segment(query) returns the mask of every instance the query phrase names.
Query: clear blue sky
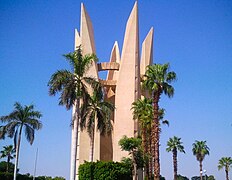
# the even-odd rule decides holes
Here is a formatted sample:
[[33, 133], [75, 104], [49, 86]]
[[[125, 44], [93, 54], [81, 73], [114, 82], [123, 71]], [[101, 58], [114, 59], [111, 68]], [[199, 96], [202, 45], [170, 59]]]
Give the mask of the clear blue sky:
[[[232, 156], [232, 26], [232, 0], [175, 0], [171, 1], [155, 0], [138, 1], [139, 8], [140, 44], [141, 44], [152, 25], [155, 29], [154, 42], [154, 63], [161, 63], [170, 62], [172, 70], [178, 74], [178, 80], [174, 85], [176, 91], [174, 98], [170, 99], [162, 96], [160, 105], [166, 109], [166, 117], [170, 122], [170, 127], [163, 127], [161, 137], [161, 173], [168, 180], [172, 179], [172, 154], [165, 151], [166, 141], [174, 135], [181, 137], [186, 150], [186, 154], [179, 154], [179, 173], [189, 177], [199, 174], [199, 165], [191, 151], [193, 141], [198, 140], [206, 140], [210, 150], [210, 156], [206, 157], [203, 163], [203, 168], [207, 170], [207, 174], [213, 174], [217, 180], [224, 179], [224, 171], [217, 171], [218, 160], [224, 156]], [[19, 167], [21, 173], [33, 173], [36, 148], [39, 148], [37, 175], [45, 175], [69, 177], [69, 172], [71, 128], [70, 129], [71, 112], [67, 112], [64, 107], [58, 106], [58, 97], [49, 97], [47, 83], [52, 73], [59, 69], [69, 68], [68, 64], [61, 55], [73, 51], [74, 43], [74, 27], [79, 29], [80, 15], [80, 0], [51, 0], [47, 1], [25, 0], [0, 0], [0, 115], [5, 115], [12, 111], [13, 105], [16, 101], [26, 104], [34, 103], [37, 109], [43, 113], [42, 121], [44, 126], [42, 130], [36, 134], [35, 141], [31, 147], [23, 137], [21, 149]], [[83, 0], [84, 3], [93, 23], [97, 55], [101, 61], [108, 61], [111, 49], [115, 40], [119, 42], [120, 50], [122, 45], [126, 22], [135, 0], [117, 0], [99, 1]], [[0, 149], [4, 145], [12, 144], [12, 139], [0, 140]]]

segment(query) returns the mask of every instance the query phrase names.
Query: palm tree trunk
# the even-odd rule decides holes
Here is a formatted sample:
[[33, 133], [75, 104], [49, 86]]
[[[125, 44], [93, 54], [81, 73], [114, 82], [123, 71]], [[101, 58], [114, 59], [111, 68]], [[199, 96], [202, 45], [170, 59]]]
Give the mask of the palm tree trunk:
[[97, 113], [95, 113], [94, 122], [92, 126], [92, 132], [90, 138], [90, 157], [89, 158], [90, 162], [93, 162], [94, 150], [94, 144], [95, 130], [95, 123], [97, 123]]
[[15, 161], [14, 172], [14, 176], [13, 180], [16, 180], [17, 172], [18, 163], [19, 155], [19, 151], [20, 147], [21, 137], [22, 129], [23, 125], [21, 125], [19, 133], [18, 140], [16, 147], [16, 156]]
[[175, 149], [177, 148], [173, 149], [173, 159], [174, 173], [174, 180], [177, 180], [177, 149]]
[[135, 161], [135, 157], [133, 152], [132, 151], [132, 156], [133, 170], [133, 180], [137, 180], [137, 165]]
[[93, 162], [94, 148], [94, 141], [95, 131], [94, 133], [95, 129], [93, 125], [92, 130], [90, 137], [90, 148], [89, 161], [92, 162]]
[[199, 163], [200, 161], [200, 180], [203, 180], [202, 173], [203, 175], [202, 166], [202, 161], [200, 159]]
[[76, 178], [76, 174], [77, 176], [76, 172], [77, 166], [76, 168], [77, 162], [77, 153], [78, 139], [79, 123], [79, 117], [80, 111], [79, 113], [80, 102], [80, 98], [78, 98], [75, 104], [73, 120], [72, 138], [71, 151], [71, 156], [70, 173], [70, 180], [75, 180]]
[[10, 156], [8, 154], [7, 161], [7, 165], [6, 172], [9, 172], [9, 166], [10, 160]]
[[226, 176], [226, 180], [229, 180], [229, 175], [228, 171], [229, 173], [228, 167], [225, 168]]
[[154, 107], [154, 118], [152, 126], [152, 155], [154, 158], [154, 180], [159, 180], [160, 178], [160, 170], [159, 153], [159, 116], [158, 112], [159, 108], [158, 101], [159, 103], [160, 95], [161, 94], [159, 91], [153, 94]]
[[149, 159], [149, 178], [147, 179], [151, 180], [152, 178], [152, 176], [153, 172], [152, 171], [153, 167], [152, 163], [153, 165], [152, 161], [153, 163], [152, 157], [152, 153], [151, 142], [152, 144], [151, 139], [151, 132], [149, 132], [148, 137], [148, 149], [149, 157], [148, 155]]
[[[144, 160], [146, 157], [148, 152], [148, 148], [147, 137], [146, 129], [147, 128], [143, 127], [142, 134], [142, 144], [144, 152]], [[145, 173], [145, 177], [148, 177], [149, 175], [149, 161], [146, 161], [145, 164], [145, 170], [144, 168]]]

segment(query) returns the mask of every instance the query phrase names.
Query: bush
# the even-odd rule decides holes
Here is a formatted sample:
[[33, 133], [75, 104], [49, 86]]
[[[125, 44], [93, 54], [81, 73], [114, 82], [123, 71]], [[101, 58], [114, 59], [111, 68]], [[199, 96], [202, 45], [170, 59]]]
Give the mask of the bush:
[[99, 161], [97, 162], [86, 162], [83, 164], [79, 166], [79, 180], [87, 180], [85, 179], [92, 180], [119, 180], [117, 179], [124, 180], [131, 180], [132, 178], [132, 171], [130, 166], [128, 166], [128, 164], [117, 162], [107, 162]]
[[0, 172], [0, 179], [3, 180], [12, 180], [13, 178], [13, 174], [12, 173]]
[[190, 179], [185, 176], [183, 176], [179, 174], [177, 176], [177, 180], [188, 180]]
[[[13, 178], [13, 173], [0, 172], [0, 180], [12, 180]], [[49, 176], [39, 176], [34, 179], [36, 180], [65, 180], [65, 178], [61, 177], [57, 177], [53, 178]], [[28, 173], [26, 174], [17, 174], [17, 178], [15, 179], [20, 180], [33, 180], [33, 177]]]
[[[0, 164], [0, 172], [6, 172], [7, 168], [7, 162], [5, 161], [1, 161]], [[9, 163], [9, 173], [13, 173], [14, 171], [14, 164], [10, 162]]]

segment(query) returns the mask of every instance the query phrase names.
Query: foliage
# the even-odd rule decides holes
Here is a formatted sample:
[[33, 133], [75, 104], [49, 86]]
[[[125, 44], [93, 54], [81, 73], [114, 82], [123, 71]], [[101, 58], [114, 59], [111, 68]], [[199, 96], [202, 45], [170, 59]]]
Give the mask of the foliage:
[[182, 146], [181, 138], [179, 138], [175, 136], [173, 138], [169, 138], [169, 142], [168, 140], [167, 145], [166, 151], [168, 152], [172, 152], [173, 154], [173, 159], [174, 175], [174, 180], [177, 180], [178, 179], [177, 168], [177, 152], [179, 151], [185, 153], [184, 148], [183, 144]]
[[[153, 109], [154, 111], [151, 132], [151, 137], [152, 161], [154, 162], [149, 164], [153, 164], [154, 174], [154, 180], [158, 180], [160, 175], [160, 159], [159, 155], [160, 135], [160, 121], [159, 112], [159, 103], [161, 95], [164, 94], [168, 96], [169, 98], [173, 96], [174, 94], [174, 89], [171, 84], [172, 82], [176, 80], [176, 73], [172, 71], [169, 71], [169, 65], [168, 63], [166, 64], [155, 64], [147, 67], [145, 74], [142, 80], [142, 87], [146, 90], [147, 90], [152, 94], [153, 100]], [[150, 168], [148, 172], [151, 172]]]
[[165, 180], [165, 176], [164, 178], [161, 174], [160, 176], [160, 180]]
[[179, 174], [177, 176], [177, 180], [188, 180], [190, 179], [185, 176], [183, 176]]
[[218, 170], [220, 170], [224, 168], [225, 170], [226, 175], [226, 179], [229, 180], [229, 173], [230, 169], [232, 166], [232, 158], [230, 157], [222, 157], [219, 161], [218, 166]]
[[132, 176], [132, 173], [130, 165], [124, 163], [116, 162], [107, 162], [100, 161], [96, 162], [85, 162], [84, 164], [80, 165], [78, 170], [79, 172], [79, 180], [87, 180], [85, 179], [92, 180], [119, 180], [117, 179], [124, 180], [131, 180]]
[[[0, 163], [0, 172], [6, 172], [7, 168], [7, 162], [3, 161], [1, 162]], [[10, 162], [9, 165], [9, 171], [7, 172], [12, 173], [14, 172], [14, 164]]]
[[8, 145], [10, 146], [3, 146], [3, 150], [0, 152], [1, 154], [0, 158], [5, 158], [6, 156], [7, 160], [7, 163], [6, 172], [10, 172], [9, 169], [10, 162], [14, 157], [15, 159], [15, 148], [13, 148], [13, 145]]
[[168, 152], [172, 151], [172, 152], [176, 150], [180, 151], [181, 152], [185, 153], [184, 148], [183, 144], [182, 146], [181, 138], [179, 138], [175, 136], [173, 138], [169, 138], [169, 142], [168, 140], [167, 145], [166, 151]]
[[5, 158], [5, 157], [9, 159], [10, 160], [14, 158], [15, 156], [15, 148], [13, 148], [13, 145], [8, 145], [10, 146], [3, 146], [3, 150], [1, 152], [0, 150], [1, 155], [0, 158]]
[[4, 172], [0, 172], [0, 179], [3, 180], [12, 180], [13, 178], [13, 173]]
[[[82, 121], [80, 122], [80, 126], [82, 130], [87, 127], [87, 131], [91, 137], [91, 135], [95, 126], [95, 123], [97, 123], [97, 130], [100, 131], [101, 135], [109, 134], [113, 128], [112, 125], [110, 118], [112, 113], [115, 108], [113, 104], [104, 100], [104, 96], [101, 85], [100, 87], [96, 87], [94, 93], [93, 91], [93, 95], [89, 97], [87, 103], [84, 105], [86, 106], [82, 112], [81, 117], [82, 117]], [[82, 108], [83, 110], [83, 106], [82, 104]], [[96, 116], [96, 120], [95, 118]]]
[[213, 175], [209, 175], [211, 176], [207, 177], [207, 180], [216, 180], [214, 176]]
[[42, 115], [39, 111], [35, 111], [34, 109], [34, 105], [24, 106], [23, 107], [20, 103], [16, 102], [14, 105], [14, 109], [9, 115], [3, 116], [0, 117], [0, 121], [7, 124], [5, 125], [0, 126], [0, 139], [4, 139], [6, 135], [11, 138], [15, 137], [14, 138], [14, 141], [16, 149], [16, 160], [14, 170], [14, 180], [16, 180], [17, 169], [19, 157], [20, 144], [21, 140], [22, 131], [24, 130], [27, 141], [32, 145], [34, 141], [35, 130], [38, 130], [42, 128], [42, 124], [39, 120], [42, 116]]
[[127, 151], [130, 153], [131, 153], [138, 150], [141, 144], [141, 139], [132, 137], [130, 138], [126, 137], [128, 136], [124, 136], [122, 137], [124, 138], [120, 139], [119, 144], [120, 145], [122, 150]]
[[219, 160], [218, 165], [218, 170], [222, 170], [220, 169], [224, 168], [229, 171], [230, 167], [232, 167], [232, 158], [230, 157], [223, 157]]
[[57, 177], [52, 178], [51, 176], [39, 176], [34, 179], [36, 180], [65, 180], [65, 178], [56, 176]]
[[137, 179], [137, 171], [140, 165], [141, 166], [143, 167], [144, 163], [143, 153], [141, 147], [141, 140], [140, 138], [136, 138], [132, 137], [128, 138], [127, 136], [122, 136], [124, 137], [119, 140], [119, 145], [120, 145], [122, 150], [127, 151], [128, 151], [131, 156], [133, 167], [133, 172], [132, 170], [133, 178], [133, 179]]
[[[64, 180], [66, 179], [62, 177], [58, 177], [58, 176], [53, 178], [50, 176], [39, 176], [34, 178], [36, 179], [34, 180]], [[13, 173], [0, 172], [0, 179], [3, 180], [12, 180], [13, 178]], [[17, 180], [33, 180], [33, 177], [28, 173], [26, 174], [17, 174]]]
[[14, 105], [14, 109], [10, 114], [5, 116], [1, 116], [0, 119], [2, 123], [7, 123], [5, 126], [1, 125], [0, 128], [0, 139], [4, 139], [6, 135], [11, 138], [15, 137], [14, 138], [14, 142], [16, 142], [20, 128], [24, 126], [25, 127], [25, 131], [26, 139], [32, 144], [34, 140], [34, 130], [38, 130], [42, 128], [42, 124], [38, 119], [42, 117], [42, 115], [39, 111], [35, 111], [34, 109], [34, 105], [24, 106], [23, 107], [20, 103], [16, 102]]
[[170, 83], [176, 80], [176, 73], [172, 71], [169, 71], [170, 66], [169, 63], [165, 63], [167, 64], [156, 64], [148, 66], [146, 72], [144, 76], [143, 84], [143, 88], [148, 90], [152, 93], [156, 93], [158, 92], [162, 94], [163, 93], [169, 97], [172, 97], [174, 94], [174, 88], [168, 83]]
[[205, 155], [209, 155], [209, 148], [206, 143], [206, 141], [195, 141], [195, 143], [193, 143], [193, 150], [192, 148], [193, 155], [195, 155], [198, 161], [203, 161], [205, 156]]
[[82, 51], [80, 45], [74, 52], [64, 55], [65, 58], [69, 63], [71, 67], [71, 71], [69, 70], [59, 70], [54, 73], [51, 77], [48, 83], [49, 89], [49, 95], [54, 96], [59, 93], [60, 95], [59, 101], [59, 105], [64, 105], [66, 108], [68, 110], [74, 107], [74, 111], [72, 119], [72, 125], [73, 129], [72, 142], [71, 162], [70, 173], [71, 179], [74, 179], [76, 172], [76, 161], [77, 149], [78, 135], [80, 120], [80, 106], [81, 100], [84, 105], [87, 101], [89, 91], [89, 87], [95, 88], [93, 87], [97, 84], [99, 84], [94, 78], [86, 76], [87, 75], [87, 71], [92, 63], [92, 62], [97, 61], [96, 55], [88, 55], [82, 56]]
[[54, 73], [51, 77], [48, 83], [49, 89], [49, 94], [50, 96], [54, 96], [58, 93], [60, 93], [59, 104], [59, 105], [63, 105], [69, 110], [75, 104], [76, 100], [81, 98], [85, 103], [86, 96], [84, 95], [88, 94], [88, 92], [86, 84], [91, 85], [92, 85], [96, 82], [94, 78], [88, 77], [85, 76], [86, 71], [88, 70], [92, 62], [97, 60], [96, 56], [92, 54], [93, 55], [87, 55], [83, 56], [82, 53], [81, 48], [79, 45], [78, 49], [71, 53], [67, 54], [64, 55], [65, 58], [69, 63], [71, 67], [71, 71], [67, 70], [59, 70]]
[[[82, 106], [81, 110], [82, 109], [80, 125], [81, 129], [86, 128], [89, 136], [90, 138], [90, 161], [93, 161], [94, 149], [94, 147], [95, 125], [97, 131], [100, 131], [101, 135], [110, 134], [113, 128], [111, 119], [111, 115], [115, 107], [112, 103], [105, 101], [104, 100], [104, 96], [102, 87], [100, 85], [94, 89], [93, 95], [89, 97], [87, 103], [83, 103]], [[85, 108], [82, 107], [85, 106]]]
[[[203, 175], [203, 180], [206, 180], [204, 179], [209, 180], [215, 180], [215, 177], [213, 175], [207, 176], [208, 175]], [[193, 180], [200, 180], [200, 176], [194, 176], [190, 179]]]

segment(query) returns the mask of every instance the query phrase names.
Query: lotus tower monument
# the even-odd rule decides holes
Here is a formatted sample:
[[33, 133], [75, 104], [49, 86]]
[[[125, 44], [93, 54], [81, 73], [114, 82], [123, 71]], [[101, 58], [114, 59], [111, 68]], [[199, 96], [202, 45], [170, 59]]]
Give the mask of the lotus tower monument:
[[[114, 43], [109, 60], [109, 62], [93, 63], [89, 69], [87, 75], [95, 78], [103, 85], [105, 92], [105, 100], [114, 104], [116, 108], [112, 116], [113, 128], [111, 135], [102, 136], [99, 132], [95, 130], [94, 149], [94, 161], [100, 160], [107, 161], [121, 161], [122, 157], [127, 157], [128, 153], [121, 150], [118, 144], [119, 140], [125, 135], [128, 137], [136, 137], [139, 130], [138, 122], [134, 120], [131, 108], [132, 103], [146, 94], [141, 89], [141, 78], [145, 73], [146, 66], [147, 66], [153, 63], [153, 36], [154, 30], [151, 28], [142, 44], [141, 56], [140, 57], [139, 42], [138, 4], [136, 0], [127, 22], [124, 37], [122, 52], [120, 52], [117, 41]], [[80, 31], [78, 32], [75, 28], [75, 48], [81, 45], [83, 55], [96, 53], [94, 38], [94, 33], [92, 23], [83, 3], [82, 2], [81, 7]], [[79, 179], [72, 176], [78, 176], [78, 166], [89, 160], [90, 139], [87, 132], [79, 130], [76, 155], [76, 160], [74, 157], [74, 148], [72, 143], [71, 152], [71, 164], [76, 163], [76, 169], [71, 168], [70, 175], [70, 180]], [[98, 73], [100, 71], [108, 71], [106, 79], [100, 79]], [[72, 133], [72, 142], [75, 137], [73, 128]]]

